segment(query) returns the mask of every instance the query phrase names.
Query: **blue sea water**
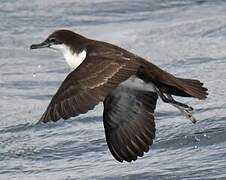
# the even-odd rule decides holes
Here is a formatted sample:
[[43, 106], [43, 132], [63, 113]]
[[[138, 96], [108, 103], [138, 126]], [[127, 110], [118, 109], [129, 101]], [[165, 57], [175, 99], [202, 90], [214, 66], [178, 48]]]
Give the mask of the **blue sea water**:
[[[0, 180], [40, 180], [105, 179], [226, 179], [226, 54], [226, 1], [222, 0], [117, 0], [69, 0], [65, 1], [55, 0], [1, 0], [0, 5], [0, 127]], [[209, 90], [209, 97], [204, 101], [188, 98], [179, 98], [195, 108], [195, 115], [198, 120], [196, 126], [191, 123], [174, 108], [158, 100], [156, 115], [157, 132], [155, 141], [149, 152], [135, 162], [131, 163], [120, 163], [114, 160], [109, 151], [105, 140], [102, 119], [102, 104], [98, 105], [95, 109], [86, 114], [69, 120], [46, 124], [36, 124], [60, 84], [70, 71], [61, 54], [48, 50], [30, 51], [29, 46], [33, 43], [42, 42], [52, 31], [63, 28], [73, 30], [88, 37], [113, 43], [129, 50], [149, 60], [164, 69], [180, 77], [200, 79]]]

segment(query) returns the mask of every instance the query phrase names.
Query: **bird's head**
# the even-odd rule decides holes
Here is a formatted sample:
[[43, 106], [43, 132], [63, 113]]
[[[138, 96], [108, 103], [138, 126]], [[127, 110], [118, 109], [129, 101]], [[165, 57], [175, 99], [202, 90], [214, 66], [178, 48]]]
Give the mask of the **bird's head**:
[[30, 49], [32, 49], [49, 48], [57, 50], [63, 53], [67, 63], [73, 68], [77, 67], [79, 62], [85, 60], [87, 50], [86, 47], [86, 43], [87, 39], [84, 37], [71, 31], [67, 30], [57, 30], [48, 36], [47, 39], [42, 42], [42, 43], [30, 45]]
[[78, 51], [83, 48], [84, 48], [84, 42], [86, 38], [69, 30], [57, 30], [48, 36], [46, 40], [41, 43], [37, 44], [34, 44], [30, 46], [30, 49], [50, 48], [60, 50], [62, 50], [63, 45], [64, 46], [69, 48], [73, 51]]

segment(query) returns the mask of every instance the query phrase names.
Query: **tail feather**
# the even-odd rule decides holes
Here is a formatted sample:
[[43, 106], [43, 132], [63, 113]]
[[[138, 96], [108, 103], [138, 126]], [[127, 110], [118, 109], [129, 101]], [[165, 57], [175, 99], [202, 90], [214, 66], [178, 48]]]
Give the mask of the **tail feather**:
[[183, 83], [184, 89], [185, 87], [184, 91], [192, 96], [197, 98], [199, 99], [203, 99], [207, 98], [208, 92], [207, 93], [208, 89], [204, 87], [203, 88], [203, 83], [198, 80], [191, 79], [187, 79], [177, 78]]
[[203, 83], [198, 80], [178, 78], [171, 74], [161, 69], [155, 65], [140, 58], [140, 62], [144, 64], [143, 65], [139, 70], [137, 75], [146, 82], [151, 82], [153, 83], [160, 88], [163, 92], [178, 96], [189, 97], [194, 97], [199, 99], [203, 99], [207, 98], [208, 92], [207, 94], [208, 89], [204, 87], [203, 88]]

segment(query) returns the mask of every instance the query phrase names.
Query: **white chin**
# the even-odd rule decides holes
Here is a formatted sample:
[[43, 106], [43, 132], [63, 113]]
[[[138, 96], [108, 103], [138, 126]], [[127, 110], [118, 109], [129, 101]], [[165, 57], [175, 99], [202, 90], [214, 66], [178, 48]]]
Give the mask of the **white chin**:
[[54, 44], [49, 47], [52, 49], [62, 51], [66, 46], [63, 44]]
[[62, 52], [63, 55], [65, 59], [69, 66], [73, 69], [75, 69], [85, 60], [87, 53], [85, 49], [78, 53], [75, 52], [75, 53], [72, 51], [70, 47], [64, 44], [58, 44], [56, 45], [51, 45], [50, 49], [51, 48], [57, 50], [61, 52]]

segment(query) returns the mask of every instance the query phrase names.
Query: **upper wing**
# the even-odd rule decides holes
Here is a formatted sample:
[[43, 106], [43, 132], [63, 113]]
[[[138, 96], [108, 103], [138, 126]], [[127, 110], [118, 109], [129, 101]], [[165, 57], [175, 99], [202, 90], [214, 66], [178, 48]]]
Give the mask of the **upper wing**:
[[142, 157], [143, 153], [148, 151], [150, 144], [151, 146], [155, 137], [155, 131], [154, 112], [158, 96], [156, 93], [139, 90], [131, 89], [124, 87], [119, 87], [112, 91], [111, 95], [107, 96], [104, 102], [104, 123], [106, 139], [109, 148], [111, 152], [115, 159], [121, 162], [124, 160], [129, 162], [137, 159], [137, 156]]
[[137, 64], [129, 63], [128, 64], [128, 60], [124, 60], [122, 56], [116, 56], [116, 58], [122, 58], [118, 60], [107, 58], [109, 57], [105, 57], [95, 58], [89, 57], [77, 68], [69, 74], [60, 87], [57, 92], [53, 97], [48, 107], [44, 113], [40, 120], [41, 122], [56, 121], [61, 118], [65, 119], [76, 116], [80, 114], [85, 113], [89, 110], [93, 109], [100, 101], [103, 101], [106, 96], [116, 87], [122, 82], [127, 79], [133, 74], [137, 72]]

